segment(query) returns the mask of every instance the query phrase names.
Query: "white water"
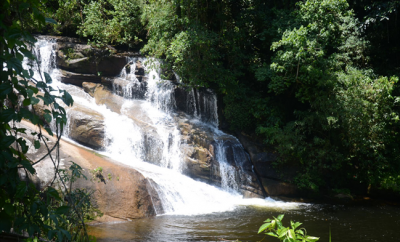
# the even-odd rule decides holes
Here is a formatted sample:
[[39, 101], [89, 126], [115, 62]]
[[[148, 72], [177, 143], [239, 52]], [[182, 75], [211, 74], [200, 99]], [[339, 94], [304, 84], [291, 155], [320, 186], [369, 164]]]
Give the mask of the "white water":
[[[297, 207], [297, 203], [286, 203], [275, 201], [271, 199], [244, 199], [236, 192], [239, 185], [235, 182], [239, 173], [227, 163], [223, 142], [219, 142], [221, 145], [219, 153], [221, 175], [222, 179], [222, 189], [194, 180], [181, 174], [183, 163], [183, 159], [180, 150], [180, 133], [171, 115], [175, 107], [175, 101], [172, 97], [172, 88], [169, 82], [160, 80], [158, 71], [145, 67], [148, 74], [147, 92], [144, 100], [126, 100], [121, 109], [121, 114], [113, 112], [103, 105], [97, 105], [93, 99], [79, 87], [64, 84], [59, 81], [59, 72], [55, 67], [55, 43], [42, 39], [37, 42], [35, 50], [40, 53], [40, 69], [49, 73], [53, 79], [53, 86], [68, 91], [73, 97], [75, 103], [101, 113], [104, 117], [107, 145], [103, 154], [108, 156], [117, 161], [130, 166], [138, 170], [146, 177], [155, 182], [154, 187], [160, 198], [165, 214], [172, 214], [189, 215], [228, 211], [240, 205], [252, 205], [272, 207], [284, 207], [288, 209]], [[148, 118], [159, 138], [152, 140], [152, 147], [148, 147], [143, 127], [138, 126], [134, 121], [126, 116], [132, 106], [140, 107], [144, 117]], [[144, 161], [150, 157], [149, 153], [157, 157], [161, 156], [160, 164], [157, 166]], [[121, 72], [121, 78], [127, 79], [133, 82], [138, 81], [130, 69], [132, 73]], [[214, 119], [211, 123], [217, 134], [226, 135], [215, 128], [216, 111], [215, 111]], [[212, 109], [204, 97], [204, 108]], [[40, 80], [40, 75], [35, 72], [35, 78]], [[213, 104], [216, 108], [216, 99], [212, 99]], [[200, 112], [196, 111], [195, 116], [199, 116]], [[129, 96], [129, 91], [123, 94]], [[69, 135], [67, 130], [63, 135]], [[240, 178], [242, 182], [246, 179]]]

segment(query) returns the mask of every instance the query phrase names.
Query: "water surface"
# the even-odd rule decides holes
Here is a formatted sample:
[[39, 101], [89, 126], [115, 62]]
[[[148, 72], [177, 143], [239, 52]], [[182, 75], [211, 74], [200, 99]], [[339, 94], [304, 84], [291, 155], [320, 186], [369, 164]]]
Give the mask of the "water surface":
[[329, 229], [331, 227], [332, 241], [348, 242], [385, 241], [399, 241], [398, 233], [400, 226], [400, 208], [388, 205], [333, 205], [316, 204], [312, 205], [300, 205], [295, 208], [264, 207], [256, 206], [239, 206], [233, 211], [190, 216], [167, 215], [150, 218], [138, 219], [130, 222], [113, 224], [102, 224], [89, 227], [90, 234], [95, 235], [100, 242], [123, 241], [220, 241], [229, 240], [274, 242], [279, 240], [257, 234], [258, 229], [265, 219], [284, 213], [284, 225], [289, 226], [289, 220], [298, 221], [303, 223], [302, 227], [306, 228], [309, 235], [321, 237], [320, 242], [329, 241]]

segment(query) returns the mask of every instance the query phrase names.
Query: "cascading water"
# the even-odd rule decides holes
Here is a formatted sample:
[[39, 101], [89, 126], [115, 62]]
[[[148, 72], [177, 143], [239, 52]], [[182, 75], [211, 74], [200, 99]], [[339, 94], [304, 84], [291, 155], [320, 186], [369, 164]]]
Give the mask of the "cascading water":
[[[231, 139], [227, 141], [222, 139], [223, 140], [216, 140], [215, 145], [217, 159], [219, 162], [219, 166], [221, 178], [221, 187], [226, 190], [237, 191], [239, 190], [241, 186], [245, 186], [251, 182], [251, 177], [244, 172], [244, 168], [245, 164], [249, 159], [248, 154], [244, 152], [243, 148], [239, 142], [235, 139]], [[230, 164], [229, 161], [235, 162], [235, 164]]]
[[[171, 83], [160, 79], [160, 73], [148, 65], [144, 65], [147, 81], [146, 94], [139, 98], [117, 86], [113, 86], [114, 92], [123, 91], [119, 94], [126, 97], [119, 114], [111, 111], [104, 105], [97, 105], [92, 97], [78, 87], [64, 84], [59, 81], [59, 72], [55, 67], [55, 42], [47, 39], [39, 39], [35, 46], [35, 54], [39, 60], [41, 70], [49, 73], [53, 79], [53, 85], [61, 89], [67, 90], [73, 97], [76, 103], [103, 115], [104, 120], [106, 143], [104, 154], [120, 162], [128, 165], [138, 170], [146, 177], [150, 179], [153, 187], [157, 192], [162, 204], [163, 210], [166, 214], [182, 214], [189, 215], [231, 210], [241, 204], [259, 204], [276, 206], [275, 202], [271, 203], [266, 200], [243, 200], [241, 195], [236, 192], [249, 178], [240, 172], [241, 167], [240, 160], [244, 160], [245, 153], [234, 149], [239, 148], [230, 136], [232, 144], [228, 146], [224, 140], [219, 140], [219, 137], [227, 135], [216, 129], [218, 117], [216, 115], [216, 97], [210, 92], [205, 95], [192, 93], [196, 108], [195, 117], [199, 117], [208, 112], [209, 122], [216, 131], [216, 151], [220, 165], [223, 190], [215, 187], [192, 179], [182, 174], [183, 158], [181, 152], [180, 132], [175, 121], [171, 115], [177, 106], [173, 97], [173, 87]], [[135, 75], [135, 68], [131, 67], [129, 74], [125, 69], [117, 79], [144, 86]], [[141, 122], [145, 120], [147, 125], [139, 125], [130, 118], [129, 113], [132, 108], [140, 109], [140, 114], [134, 116]], [[144, 161], [151, 159], [158, 160], [159, 167]], [[144, 63], [145, 59], [133, 58], [129, 61], [135, 64], [138, 60]], [[38, 66], [33, 65], [35, 72], [35, 78], [39, 79]], [[228, 163], [228, 159], [234, 159], [236, 169]], [[228, 149], [232, 149], [232, 158], [228, 157]], [[151, 60], [152, 64], [158, 65], [157, 60]], [[133, 85], [126, 85], [126, 89], [132, 89]], [[212, 98], [205, 98], [208, 94]], [[68, 136], [70, 132], [63, 133]]]

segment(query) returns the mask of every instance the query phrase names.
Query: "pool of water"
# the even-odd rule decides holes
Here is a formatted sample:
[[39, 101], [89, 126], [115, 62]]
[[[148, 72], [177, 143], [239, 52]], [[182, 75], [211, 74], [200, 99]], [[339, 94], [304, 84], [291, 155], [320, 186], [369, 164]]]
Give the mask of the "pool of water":
[[285, 214], [283, 221], [285, 226], [289, 226], [289, 220], [302, 222], [309, 235], [321, 237], [320, 242], [329, 241], [329, 229], [331, 229], [332, 241], [348, 242], [389, 241], [399, 241], [400, 217], [400, 207], [389, 205], [338, 205], [316, 204], [301, 204], [294, 208], [289, 208], [250, 206], [239, 206], [233, 211], [192, 216], [166, 215], [134, 220], [130, 222], [89, 226], [89, 233], [96, 236], [98, 241], [173, 241], [224, 241], [228, 240], [273, 242], [278, 240], [271, 237], [265, 237], [256, 233], [265, 219], [281, 214]]

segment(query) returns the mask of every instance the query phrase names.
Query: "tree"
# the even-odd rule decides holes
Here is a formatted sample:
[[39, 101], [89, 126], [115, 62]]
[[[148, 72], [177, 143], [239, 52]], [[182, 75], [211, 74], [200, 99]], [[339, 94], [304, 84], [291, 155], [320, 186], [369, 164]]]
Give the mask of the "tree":
[[274, 94], [291, 100], [290, 105], [297, 108], [285, 108], [295, 115], [285, 115], [278, 125], [265, 124], [258, 127], [259, 132], [271, 137], [269, 142], [277, 144], [277, 149], [281, 157], [280, 161], [299, 165], [303, 168], [299, 173], [297, 181], [301, 187], [316, 189], [321, 185], [334, 186], [344, 186], [350, 179], [363, 183], [365, 188], [369, 184], [379, 184], [383, 177], [391, 175], [396, 164], [398, 145], [392, 146], [390, 141], [399, 134], [393, 124], [398, 122], [398, 114], [394, 108], [399, 98], [391, 96], [398, 78], [378, 77], [371, 71], [365, 69], [368, 59], [364, 54], [368, 44], [361, 35], [360, 24], [345, 0], [338, 1], [324, 0], [310, 0], [299, 3], [295, 16], [295, 27], [284, 32], [281, 40], [273, 43], [271, 49], [276, 52], [269, 67], [265, 65], [257, 71], [258, 80], [268, 82], [269, 91]]
[[[61, 103], [71, 107], [73, 103], [72, 97], [64, 90], [56, 90], [49, 85], [52, 81], [49, 73], [42, 73], [44, 80], [33, 80], [33, 71], [24, 69], [22, 63], [24, 58], [35, 59], [30, 50], [36, 41], [27, 30], [31, 28], [39, 29], [44, 26], [46, 22], [55, 23], [52, 19], [45, 18], [39, 9], [41, 2], [37, 0], [17, 1], [5, 1], [1, 2], [0, 23], [0, 46], [2, 69], [0, 69], [0, 205], [0, 232], [9, 233], [12, 228], [15, 233], [27, 232], [30, 237], [45, 237], [59, 241], [74, 240], [83, 232], [84, 236], [83, 240], [90, 240], [85, 231], [82, 214], [77, 201], [89, 205], [87, 195], [81, 191], [72, 192], [65, 187], [66, 179], [76, 179], [82, 175], [80, 166], [75, 165], [71, 166], [72, 177], [58, 169], [59, 157], [51, 151], [58, 149], [63, 127], [66, 123], [66, 113]], [[65, 189], [60, 193], [50, 186], [39, 192], [28, 179], [23, 180], [18, 174], [22, 172], [28, 177], [36, 172], [33, 165], [42, 161], [48, 155], [53, 162], [57, 176]], [[46, 147], [48, 152], [45, 156], [34, 161], [27, 159], [28, 145], [23, 137], [28, 131], [17, 124], [24, 119], [37, 126], [39, 131], [27, 134], [35, 137], [34, 146], [37, 150], [43, 143]], [[54, 133], [58, 140], [51, 147], [43, 133], [44, 120], [28, 108], [38, 104], [40, 100], [49, 108], [42, 117], [48, 122], [54, 120], [57, 128]], [[45, 130], [52, 136], [53, 131], [46, 126]], [[68, 221], [75, 223], [70, 225]], [[65, 204], [64, 199], [68, 200]]]

